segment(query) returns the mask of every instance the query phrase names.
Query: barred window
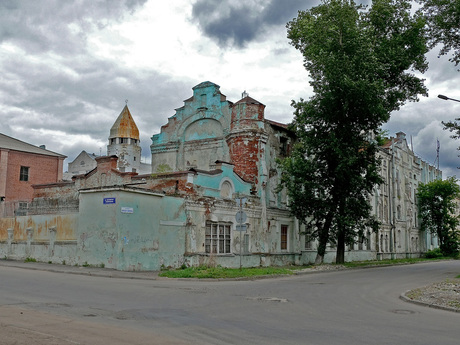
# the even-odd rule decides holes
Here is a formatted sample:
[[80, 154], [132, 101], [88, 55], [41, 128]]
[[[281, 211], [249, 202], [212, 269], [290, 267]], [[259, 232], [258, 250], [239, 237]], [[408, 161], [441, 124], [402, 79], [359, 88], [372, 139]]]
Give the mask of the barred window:
[[245, 253], [249, 253], [249, 234], [244, 234], [243, 241], [243, 245], [244, 251]]
[[231, 252], [231, 224], [227, 223], [221, 223], [208, 221], [206, 222], [205, 241], [205, 253], [214, 253], [218, 254], [229, 253]]
[[281, 225], [281, 250], [287, 250], [288, 244], [288, 226], [286, 225]]

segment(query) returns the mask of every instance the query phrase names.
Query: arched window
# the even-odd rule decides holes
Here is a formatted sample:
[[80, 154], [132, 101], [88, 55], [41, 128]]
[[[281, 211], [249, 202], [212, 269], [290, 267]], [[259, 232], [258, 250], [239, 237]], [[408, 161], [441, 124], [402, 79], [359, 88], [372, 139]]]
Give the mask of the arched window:
[[224, 181], [222, 181], [220, 187], [220, 196], [223, 198], [227, 199], [231, 199], [233, 194], [233, 187], [230, 181], [226, 180]]

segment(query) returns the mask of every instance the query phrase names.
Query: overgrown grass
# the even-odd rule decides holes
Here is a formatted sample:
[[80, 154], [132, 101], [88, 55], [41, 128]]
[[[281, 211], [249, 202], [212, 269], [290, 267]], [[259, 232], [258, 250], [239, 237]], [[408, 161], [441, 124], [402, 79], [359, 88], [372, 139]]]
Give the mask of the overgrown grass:
[[451, 260], [451, 257], [438, 257], [436, 258], [417, 258], [395, 259], [384, 260], [372, 261], [361, 261], [347, 262], [343, 265], [350, 268], [356, 267], [373, 266], [386, 265], [409, 264], [420, 262], [423, 262], [437, 260]]
[[31, 257], [27, 257], [24, 261], [25, 262], [37, 262], [37, 260], [36, 259]]
[[[276, 275], [290, 275], [294, 274], [296, 270], [307, 268], [313, 266], [300, 266], [278, 267], [267, 267], [245, 268], [240, 269], [236, 268], [212, 267], [201, 266], [199, 267], [187, 267], [184, 265], [178, 269], [163, 269], [159, 274], [160, 277], [176, 278], [197, 278], [201, 279], [206, 278], [216, 279], [235, 278], [248, 278], [257, 276]], [[408, 258], [406, 259], [399, 259], [375, 261], [362, 261], [348, 262], [342, 265], [348, 268], [371, 266], [409, 264], [420, 262], [433, 261], [435, 259], [430, 258]], [[447, 257], [435, 258], [437, 260], [443, 259], [450, 260], [453, 258]]]
[[304, 268], [300, 266], [284, 267], [268, 267], [246, 268], [239, 269], [237, 268], [209, 267], [202, 266], [198, 267], [190, 267], [174, 270], [166, 270], [161, 272], [158, 276], [172, 278], [211, 278], [215, 279], [224, 278], [236, 278], [260, 276], [271, 275], [290, 275], [294, 274], [294, 271]]

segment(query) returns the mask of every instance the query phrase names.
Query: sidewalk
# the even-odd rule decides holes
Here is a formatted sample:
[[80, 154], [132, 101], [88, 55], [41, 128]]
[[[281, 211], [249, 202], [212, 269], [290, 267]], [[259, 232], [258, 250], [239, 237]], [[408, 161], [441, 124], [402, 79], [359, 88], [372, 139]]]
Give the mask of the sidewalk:
[[38, 270], [59, 273], [75, 274], [111, 278], [131, 279], [152, 280], [156, 280], [158, 277], [158, 271], [120, 271], [107, 268], [74, 266], [66, 265], [52, 264], [37, 262], [29, 262], [10, 260], [0, 260], [0, 266], [34, 270]]

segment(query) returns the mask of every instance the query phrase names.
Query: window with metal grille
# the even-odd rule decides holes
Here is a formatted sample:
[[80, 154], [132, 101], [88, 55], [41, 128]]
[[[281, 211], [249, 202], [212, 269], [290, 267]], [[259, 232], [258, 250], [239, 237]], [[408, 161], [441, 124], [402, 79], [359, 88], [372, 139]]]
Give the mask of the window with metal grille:
[[281, 225], [281, 250], [287, 250], [288, 234], [288, 226], [286, 225]]
[[245, 253], [249, 253], [249, 234], [244, 234], [243, 241], [243, 245], [244, 251]]
[[205, 252], [208, 253], [217, 253], [215, 254], [231, 253], [231, 224], [227, 223], [223, 223], [207, 221], [206, 223], [205, 240]]
[[29, 167], [21, 166], [20, 171], [20, 181], [28, 181], [29, 179]]

